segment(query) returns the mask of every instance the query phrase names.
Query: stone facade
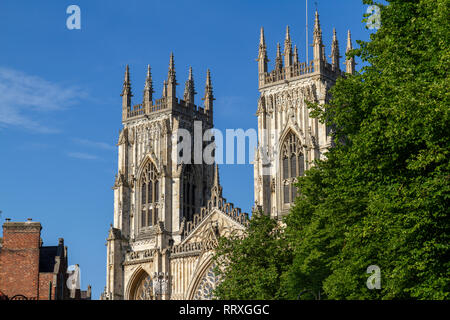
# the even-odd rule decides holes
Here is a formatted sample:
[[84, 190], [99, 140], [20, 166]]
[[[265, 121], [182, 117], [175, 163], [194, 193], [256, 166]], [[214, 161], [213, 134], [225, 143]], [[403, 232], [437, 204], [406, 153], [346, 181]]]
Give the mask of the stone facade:
[[[194, 104], [195, 91], [193, 75], [191, 67], [182, 100], [176, 97], [176, 78], [174, 58], [171, 54], [167, 79], [160, 99], [153, 100], [153, 86], [150, 67], [148, 67], [142, 104], [131, 106], [132, 96], [128, 65], [126, 69], [122, 95], [122, 114], [123, 128], [120, 133], [118, 143], [118, 172], [114, 186], [114, 222], [111, 226], [107, 240], [107, 280], [102, 299], [184, 299], [198, 297], [198, 288], [209, 288], [211, 283], [207, 281], [212, 262], [212, 253], [218, 236], [243, 231], [248, 216], [223, 198], [219, 178], [218, 167], [202, 161], [198, 164], [180, 161], [181, 155], [177, 145], [184, 136], [181, 131], [190, 133], [190, 137], [200, 136], [213, 127], [213, 92], [210, 71], [207, 71], [203, 108]], [[196, 153], [196, 144], [192, 141], [193, 158]]]
[[[339, 49], [336, 33], [334, 29], [331, 51], [331, 63], [327, 62], [324, 46], [322, 42], [322, 33], [318, 14], [316, 11], [313, 42], [313, 60], [306, 63], [299, 63], [297, 47], [293, 50], [288, 26], [286, 33], [283, 54], [278, 43], [274, 69], [269, 72], [267, 64], [268, 60], [263, 28], [261, 30], [258, 59], [259, 81], [259, 88], [260, 94], [257, 111], [258, 123], [258, 147], [255, 153], [254, 170], [254, 181], [255, 203], [258, 209], [274, 218], [279, 219], [289, 212], [297, 191], [293, 185], [297, 176], [301, 176], [313, 164], [315, 159], [322, 159], [325, 153], [332, 144], [329, 127], [321, 123], [315, 118], [310, 117], [306, 101], [323, 105], [330, 99], [329, 91], [338, 77], [346, 75], [340, 70], [339, 61]], [[346, 62], [348, 73], [354, 73], [354, 60], [349, 58]], [[349, 31], [347, 50], [351, 50], [351, 40]]]
[[[210, 73], [208, 69], [202, 108], [194, 104], [195, 91], [192, 68], [185, 84], [183, 100], [176, 97], [176, 75], [173, 55], [171, 54], [167, 79], [164, 83], [162, 97], [154, 101], [151, 71], [148, 66], [142, 104], [131, 104], [132, 95], [128, 65], [126, 69], [122, 93], [122, 127], [118, 142], [118, 172], [114, 185], [114, 221], [110, 228], [107, 240], [107, 280], [102, 299], [209, 299], [218, 280], [212, 271], [214, 249], [220, 236], [243, 236], [249, 217], [223, 198], [218, 167], [211, 163], [192, 164], [180, 160], [181, 155], [177, 145], [182, 139], [181, 130], [187, 130], [193, 137], [213, 128], [213, 93]], [[344, 75], [339, 66], [339, 51], [335, 32], [332, 49], [332, 63], [328, 63], [325, 57], [319, 20], [317, 13], [314, 34], [314, 61], [299, 64], [297, 48], [292, 49], [288, 28], [284, 48], [284, 64], [279, 45], [274, 71], [268, 72], [266, 47], [263, 30], [261, 34], [258, 59], [260, 96], [257, 110], [259, 143], [254, 162], [255, 208], [278, 219], [287, 212], [295, 194], [292, 184], [296, 176], [300, 175], [331, 146], [329, 128], [310, 117], [304, 100], [324, 104], [329, 98], [328, 91], [338, 77]], [[355, 62], [347, 62], [347, 71], [351, 72]], [[192, 144], [193, 157], [199, 152]], [[201, 124], [196, 129], [195, 121]]]

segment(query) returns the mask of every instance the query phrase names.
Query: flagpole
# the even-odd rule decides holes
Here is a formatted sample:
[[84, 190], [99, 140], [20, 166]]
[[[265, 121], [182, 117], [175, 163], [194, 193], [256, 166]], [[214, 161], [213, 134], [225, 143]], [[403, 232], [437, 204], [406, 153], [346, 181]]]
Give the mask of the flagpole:
[[308, 0], [306, 0], [306, 65], [309, 65], [308, 54], [309, 49], [308, 38]]

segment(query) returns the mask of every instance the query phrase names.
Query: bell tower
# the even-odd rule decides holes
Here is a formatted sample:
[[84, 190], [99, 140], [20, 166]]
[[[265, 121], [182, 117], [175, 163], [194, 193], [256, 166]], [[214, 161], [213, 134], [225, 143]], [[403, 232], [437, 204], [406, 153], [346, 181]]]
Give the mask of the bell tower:
[[[280, 47], [278, 43], [274, 69], [270, 72], [267, 67], [268, 58], [263, 27], [261, 29], [258, 59], [259, 98], [257, 110], [258, 124], [258, 145], [255, 155], [254, 167], [255, 209], [269, 215], [274, 218], [279, 219], [288, 213], [298, 192], [294, 184], [298, 176], [302, 176], [306, 170], [312, 166], [315, 160], [323, 158], [325, 153], [331, 145], [331, 139], [328, 128], [310, 115], [306, 101], [324, 105], [329, 99], [329, 90], [339, 77], [346, 75], [339, 69], [339, 46], [336, 32], [334, 29], [331, 51], [331, 63], [326, 58], [318, 12], [316, 10], [313, 34], [313, 61], [299, 62], [298, 50], [295, 45], [293, 54], [289, 27], [287, 27], [284, 45], [284, 64]], [[346, 63], [348, 72], [354, 72], [354, 61], [349, 59]], [[347, 46], [347, 50], [351, 50], [351, 42]]]
[[[169, 270], [169, 249], [181, 241], [185, 224], [193, 220], [194, 215], [209, 200], [214, 177], [214, 163], [208, 164], [196, 161], [191, 155], [196, 154], [194, 139], [202, 139], [205, 132], [213, 127], [213, 90], [210, 70], [206, 74], [204, 106], [196, 105], [194, 99], [195, 93], [193, 71], [190, 67], [182, 100], [177, 97], [177, 84], [174, 56], [172, 52], [169, 61], [168, 75], [163, 85], [163, 96], [155, 100], [151, 67], [147, 67], [142, 103], [132, 104], [130, 68], [126, 66], [122, 92], [122, 124], [117, 145], [118, 149], [118, 169], [113, 188], [114, 192], [114, 220], [107, 239], [107, 284], [104, 295], [110, 299], [123, 299], [127, 297], [127, 290], [129, 261], [133, 260], [134, 252], [144, 252], [153, 263], [139, 266], [143, 268], [142, 274], [166, 274]], [[181, 142], [185, 142], [190, 148], [180, 149]]]

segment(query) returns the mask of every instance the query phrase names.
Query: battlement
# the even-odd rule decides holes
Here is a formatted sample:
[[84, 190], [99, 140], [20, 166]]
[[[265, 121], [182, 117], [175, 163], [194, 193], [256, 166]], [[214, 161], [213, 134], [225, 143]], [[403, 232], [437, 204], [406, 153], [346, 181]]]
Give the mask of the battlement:
[[143, 100], [141, 104], [132, 105], [131, 102], [132, 93], [129, 72], [129, 65], [126, 66], [125, 77], [121, 94], [122, 98], [122, 118], [123, 122], [145, 116], [160, 112], [171, 111], [175, 110], [183, 113], [187, 112], [198, 118], [208, 121], [212, 124], [213, 120], [213, 103], [214, 99], [211, 81], [210, 71], [207, 69], [207, 76], [205, 88], [205, 93], [203, 98], [204, 106], [198, 106], [194, 103], [195, 89], [192, 68], [189, 68], [189, 77], [185, 84], [184, 94], [182, 99], [176, 98], [176, 85], [177, 87], [173, 54], [171, 54], [167, 80], [164, 80], [162, 97], [154, 100], [153, 95], [154, 92], [150, 66], [147, 69], [147, 75], [144, 88]]
[[[318, 12], [316, 11], [313, 39], [313, 59], [306, 62], [300, 62], [299, 59], [297, 45], [292, 50], [292, 44], [289, 29], [289, 25], [286, 29], [286, 34], [284, 42], [284, 51], [282, 54], [280, 43], [277, 44], [277, 50], [274, 67], [272, 71], [268, 71], [268, 57], [265, 40], [264, 29], [261, 27], [258, 56], [259, 84], [260, 89], [272, 85], [304, 78], [316, 75], [322, 75], [335, 80], [340, 76], [344, 76], [345, 72], [340, 70], [340, 63], [339, 47], [335, 28], [333, 31], [333, 36], [331, 48], [331, 62], [327, 62], [324, 46], [322, 40], [322, 31], [320, 25]], [[346, 72], [349, 73], [354, 73], [354, 58], [346, 59]], [[348, 31], [347, 48], [347, 52], [352, 50], [350, 30]]]

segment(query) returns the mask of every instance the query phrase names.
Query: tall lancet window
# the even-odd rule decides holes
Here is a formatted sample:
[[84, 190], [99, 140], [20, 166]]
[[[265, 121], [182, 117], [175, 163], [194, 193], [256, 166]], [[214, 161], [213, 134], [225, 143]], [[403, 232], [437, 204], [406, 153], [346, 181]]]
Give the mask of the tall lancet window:
[[302, 151], [302, 147], [299, 138], [291, 130], [286, 137], [282, 145], [281, 151], [282, 189], [283, 203], [287, 204], [294, 202], [297, 192], [296, 188], [294, 184], [296, 182], [296, 178], [303, 175], [305, 166], [304, 161], [304, 155]]
[[146, 166], [141, 176], [140, 181], [141, 212], [141, 227], [148, 227], [153, 225], [157, 223], [158, 217], [158, 209], [157, 204], [159, 200], [159, 186], [158, 175], [155, 167], [153, 163], [149, 162]]
[[193, 165], [185, 165], [183, 173], [182, 184], [183, 189], [182, 192], [182, 200], [183, 204], [182, 211], [182, 215], [181, 219], [184, 217], [187, 221], [192, 220], [193, 216], [195, 212], [195, 207], [196, 199], [198, 196], [198, 192], [201, 192], [195, 184], [195, 177], [194, 172]]

